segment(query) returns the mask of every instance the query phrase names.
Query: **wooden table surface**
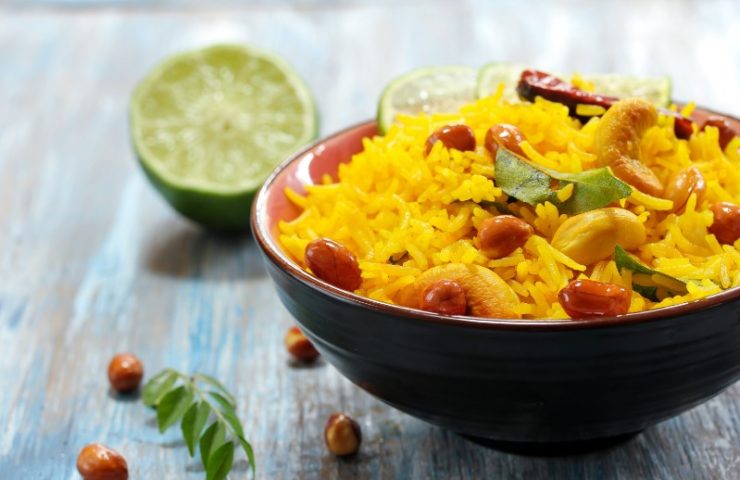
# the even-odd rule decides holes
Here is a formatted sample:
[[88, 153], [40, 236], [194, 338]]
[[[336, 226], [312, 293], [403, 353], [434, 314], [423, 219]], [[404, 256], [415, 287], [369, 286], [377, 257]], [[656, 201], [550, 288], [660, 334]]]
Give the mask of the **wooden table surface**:
[[[222, 41], [248, 42], [283, 54], [316, 92], [324, 134], [373, 116], [379, 92], [391, 77], [419, 65], [456, 63], [477, 66], [489, 61], [515, 61], [560, 71], [617, 71], [636, 74], [671, 74], [677, 97], [740, 115], [740, 1], [515, 2], [437, 1], [320, 1], [184, 2], [104, 1], [0, 1], [0, 426], [0, 479], [75, 479], [75, 455], [86, 442], [101, 441], [125, 453], [134, 479], [203, 479], [198, 462], [190, 459], [177, 431], [159, 436], [151, 411], [136, 401], [120, 401], [110, 395], [104, 370], [113, 353], [129, 350], [141, 356], [149, 374], [167, 366], [214, 374], [238, 394], [240, 415], [256, 453], [259, 479], [461, 478], [507, 479], [650, 478], [705, 479], [740, 478], [740, 383], [694, 410], [648, 430], [633, 440], [611, 450], [563, 458], [524, 457], [491, 450], [397, 412], [358, 389], [323, 361], [311, 368], [291, 368], [281, 340], [292, 319], [279, 302], [250, 236], [214, 236], [178, 217], [150, 187], [136, 163], [127, 138], [127, 102], [135, 82], [163, 56], [179, 50]], [[339, 461], [326, 452], [322, 439], [323, 420], [334, 410], [348, 411], [361, 422], [365, 439], [360, 455], [351, 461]], [[231, 478], [249, 478], [245, 462], [240, 459]]]

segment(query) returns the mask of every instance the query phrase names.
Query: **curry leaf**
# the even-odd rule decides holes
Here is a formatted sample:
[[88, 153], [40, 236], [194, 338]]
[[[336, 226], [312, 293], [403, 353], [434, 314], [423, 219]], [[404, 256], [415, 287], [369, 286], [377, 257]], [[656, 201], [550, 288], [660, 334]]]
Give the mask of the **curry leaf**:
[[[615, 201], [631, 195], [631, 187], [615, 177], [605, 168], [592, 169], [579, 173], [564, 173], [536, 166], [500, 147], [496, 157], [496, 173], [495, 182], [506, 194], [531, 205], [535, 205], [548, 201], [556, 205], [561, 213], [576, 214], [606, 206]], [[573, 184], [573, 190], [569, 198], [561, 202], [558, 198], [557, 192], [569, 184]]]
[[556, 202], [559, 211], [566, 214], [573, 215], [598, 208], [604, 207], [618, 200], [629, 196], [632, 191], [631, 187], [617, 178], [606, 168], [597, 168], [578, 173], [572, 173], [550, 172], [553, 177], [566, 184], [572, 183], [574, 188], [572, 195], [562, 203]]
[[228, 412], [224, 411], [223, 414], [224, 419], [231, 427], [233, 432], [238, 436], [243, 436], [244, 434], [243, 429], [235, 413], [236, 412]]
[[645, 297], [653, 301], [660, 301], [669, 296], [680, 295], [687, 293], [686, 283], [669, 275], [659, 272], [644, 265], [625, 251], [619, 244], [615, 248], [614, 259], [617, 267], [620, 272], [624, 269], [632, 271], [632, 285], [633, 289]]
[[180, 386], [166, 394], [159, 403], [157, 407], [157, 421], [160, 432], [163, 432], [182, 418], [185, 413], [190, 407], [193, 401], [193, 393], [185, 386]]
[[207, 470], [211, 454], [226, 442], [225, 437], [225, 429], [224, 424], [219, 420], [215, 420], [206, 430], [200, 440], [200, 454], [202, 463]]
[[223, 411], [235, 412], [235, 408], [233, 404], [225, 397], [219, 393], [214, 391], [208, 391], [207, 394], [218, 403], [221, 407]]
[[187, 445], [190, 456], [194, 455], [198, 440], [211, 412], [211, 409], [208, 403], [203, 401], [192, 404], [182, 419], [181, 426], [183, 437]]
[[541, 170], [536, 168], [505, 149], [499, 148], [496, 156], [495, 175], [495, 184], [507, 194], [531, 205], [535, 205], [550, 200], [555, 196], [551, 186], [551, 177]]
[[228, 390], [221, 382], [212, 376], [200, 373], [197, 373], [192, 376], [196, 379], [204, 382], [209, 384], [217, 389], [228, 401], [231, 405], [235, 405], [236, 401], [232, 394]]
[[252, 446], [243, 436], [239, 436], [238, 439], [246, 455], [250, 465], [252, 469], [253, 474], [257, 473], [256, 472], [256, 466], [255, 459]]
[[210, 455], [206, 469], [206, 480], [221, 480], [225, 479], [231, 469], [233, 464], [234, 448], [234, 443], [231, 441], [225, 443], [218, 448]]
[[142, 390], [142, 401], [147, 406], [156, 407], [166, 393], [168, 393], [177, 380], [178, 379], [178, 375], [176, 371], [169, 369], [165, 369], [147, 381]]

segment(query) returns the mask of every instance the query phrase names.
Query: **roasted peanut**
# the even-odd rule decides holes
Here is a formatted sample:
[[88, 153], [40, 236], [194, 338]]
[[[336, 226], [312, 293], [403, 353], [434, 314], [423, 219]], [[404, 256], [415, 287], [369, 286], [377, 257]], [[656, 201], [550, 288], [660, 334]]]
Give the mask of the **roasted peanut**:
[[714, 216], [713, 224], [709, 227], [709, 232], [714, 234], [719, 242], [723, 244], [733, 244], [740, 236], [740, 206], [727, 202], [722, 202], [713, 205], [711, 209]]
[[422, 292], [422, 296], [420, 304], [421, 309], [432, 312], [447, 315], [464, 315], [467, 308], [467, 303], [464, 291], [460, 284], [451, 280], [441, 279], [427, 286]]
[[441, 141], [447, 149], [455, 149], [461, 151], [470, 151], [475, 150], [476, 146], [475, 136], [471, 128], [466, 125], [460, 124], [451, 124], [443, 127], [435, 131], [427, 138], [426, 145], [426, 154], [430, 152], [433, 146], [437, 141]]
[[554, 234], [551, 245], [574, 260], [584, 265], [590, 265], [612, 255], [617, 244], [628, 250], [633, 249], [643, 244], [646, 238], [645, 228], [636, 215], [627, 210], [620, 208], [602, 208], [585, 212], [571, 217], [561, 224]]
[[610, 166], [613, 172], [617, 177], [641, 191], [654, 196], [661, 196], [663, 192], [663, 186], [652, 170], [639, 160], [639, 147], [641, 139], [646, 130], [656, 124], [658, 116], [656, 107], [645, 100], [635, 99], [617, 101], [603, 116], [596, 127], [594, 134], [594, 149], [599, 163], [603, 166]]
[[703, 176], [697, 167], [690, 167], [676, 173], [671, 179], [666, 186], [664, 197], [673, 201], [673, 211], [676, 212], [682, 211], [691, 194], [696, 194], [697, 198], [697, 204], [701, 202], [706, 191], [706, 184]]
[[84, 480], [128, 480], [128, 469], [126, 460], [119, 453], [100, 444], [88, 444], [79, 453], [76, 464], [78, 471]]
[[508, 284], [492, 270], [478, 265], [471, 265], [459, 263], [451, 263], [430, 268], [421, 274], [414, 283], [402, 289], [396, 299], [399, 304], [414, 308], [420, 308], [422, 293], [428, 286], [440, 280], [450, 280], [458, 283], [463, 289], [467, 305], [467, 313], [473, 316], [493, 318], [520, 318], [520, 314], [516, 313], [515, 307], [519, 302], [517, 296]]
[[288, 352], [296, 359], [300, 361], [300, 362], [309, 363], [315, 360], [319, 355], [319, 353], [314, 346], [298, 327], [293, 327], [289, 329], [284, 338], [284, 343]]
[[576, 319], [592, 317], [611, 316], [626, 314], [629, 310], [631, 296], [629, 291], [619, 285], [588, 280], [573, 280], [567, 286], [560, 290], [558, 297], [559, 302], [567, 314], [572, 318]]
[[306, 264], [317, 277], [335, 286], [346, 290], [353, 291], [360, 287], [362, 282], [361, 273], [357, 259], [348, 248], [328, 238], [318, 238], [307, 245], [305, 252]]
[[484, 220], [481, 224], [476, 237], [479, 247], [485, 255], [492, 259], [496, 259], [508, 256], [518, 248], [524, 245], [534, 232], [534, 228], [525, 221], [511, 215], [501, 215]]
[[120, 393], [125, 393], [133, 391], [137, 389], [143, 377], [143, 364], [137, 357], [129, 353], [122, 353], [113, 357], [109, 364], [107, 373], [111, 385], [114, 390]]
[[340, 456], [352, 455], [358, 451], [362, 440], [361, 430], [359, 424], [349, 416], [342, 413], [334, 413], [329, 417], [325, 426], [324, 433], [325, 442], [329, 450], [334, 454]]
[[702, 131], [708, 126], [716, 127], [719, 131], [719, 144], [721, 149], [724, 150], [732, 139], [736, 136], [740, 135], [730, 124], [728, 120], [724, 117], [715, 115], [707, 118], [707, 119], [701, 129]]
[[495, 159], [499, 146], [517, 155], [526, 156], [519, 144], [525, 140], [520, 130], [515, 126], [508, 124], [496, 124], [489, 129], [485, 138], [485, 146]]

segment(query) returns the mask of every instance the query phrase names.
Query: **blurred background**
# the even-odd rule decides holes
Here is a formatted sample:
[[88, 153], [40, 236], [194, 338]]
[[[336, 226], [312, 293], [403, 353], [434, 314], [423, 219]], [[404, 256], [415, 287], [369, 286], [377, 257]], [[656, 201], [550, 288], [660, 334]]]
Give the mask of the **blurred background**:
[[[390, 79], [417, 66], [447, 64], [478, 66], [494, 61], [520, 63], [558, 72], [602, 72], [673, 77], [674, 97], [740, 116], [740, 2], [733, 0], [551, 0], [547, 1], [419, 0], [253, 0], [249, 1], [37, 0], [0, 0], [0, 426], [0, 478], [74, 478], [74, 458], [83, 443], [100, 440], [126, 453], [134, 478], [203, 478], [175, 435], [160, 437], [146, 408], [110, 400], [102, 373], [110, 355], [124, 348], [139, 352], [150, 374], [165, 366], [213, 373], [233, 389], [240, 401], [240, 414], [257, 453], [258, 478], [740, 478], [740, 390], [737, 386], [703, 406], [647, 432], [624, 447], [583, 457], [550, 459], [518, 457], [490, 450], [396, 412], [350, 384], [328, 365], [300, 370], [287, 369], [281, 336], [293, 320], [280, 305], [250, 238], [224, 238], [206, 233], [176, 215], [146, 183], [129, 145], [127, 111], [131, 91], [144, 74], [168, 54], [220, 42], [244, 42], [276, 52], [292, 64], [315, 92], [323, 135], [375, 116], [379, 94]], [[325, 416], [338, 408], [351, 411], [361, 420], [366, 440], [361, 456], [353, 462], [338, 462], [326, 452], [320, 440]], [[243, 460], [232, 478], [247, 477]]]
[[[638, 75], [668, 75], [673, 78], [675, 97], [733, 113], [740, 111], [737, 87], [740, 83], [740, 3], [730, 0], [560, 0], [556, 1], [412, 0], [401, 2], [390, 0], [246, 0], [242, 1], [44, 0], [5, 0], [0, 22], [3, 98], [20, 103], [27, 96], [49, 95], [66, 114], [73, 114], [77, 95], [95, 92], [101, 108], [115, 108], [147, 70], [168, 53], [216, 42], [247, 42], [279, 53], [297, 68], [317, 94], [324, 134], [374, 115], [378, 95], [389, 79], [411, 68], [424, 65], [455, 64], [478, 66], [491, 61], [523, 63], [559, 72], [615, 72]], [[28, 83], [15, 80], [38, 81], [39, 92], [17, 91]], [[57, 77], [37, 78], [53, 70]]]

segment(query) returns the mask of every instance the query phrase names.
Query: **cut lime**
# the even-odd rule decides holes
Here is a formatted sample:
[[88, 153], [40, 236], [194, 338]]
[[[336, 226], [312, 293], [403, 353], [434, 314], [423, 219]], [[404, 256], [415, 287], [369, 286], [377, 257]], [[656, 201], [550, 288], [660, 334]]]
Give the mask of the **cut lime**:
[[[606, 95], [618, 97], [637, 97], [646, 99], [661, 107], [668, 107], [671, 102], [672, 85], [669, 77], [639, 77], [610, 74], [588, 74], [582, 75], [583, 79], [593, 84], [595, 92]], [[518, 101], [516, 87], [522, 71], [530, 67], [520, 65], [501, 63], [491, 63], [481, 68], [478, 75], [477, 92], [477, 97], [481, 98], [493, 94], [500, 83], [504, 83], [504, 90], [503, 99], [510, 101]], [[555, 75], [569, 81], [570, 76]]]
[[516, 92], [516, 87], [523, 70], [528, 68], [527, 66], [503, 63], [491, 63], [481, 67], [478, 73], [477, 82], [477, 98], [484, 98], [496, 92], [499, 84], [504, 83], [504, 89], [502, 99], [511, 102], [518, 102], [519, 98]]
[[255, 193], [271, 170], [292, 152], [316, 137], [318, 128], [317, 112], [310, 90], [286, 62], [272, 54], [249, 47], [234, 45], [220, 45], [176, 55], [162, 62], [142, 80], [133, 93], [130, 106], [130, 123], [133, 145], [145, 172], [155, 187], [179, 213], [208, 227], [231, 230], [248, 229], [250, 206]]
[[398, 113], [413, 115], [422, 113], [455, 112], [463, 105], [475, 100], [476, 78], [477, 72], [474, 68], [458, 66], [440, 66], [416, 69], [396, 78], [388, 84], [381, 95], [378, 110], [378, 129], [381, 134], [385, 133], [396, 118]]

